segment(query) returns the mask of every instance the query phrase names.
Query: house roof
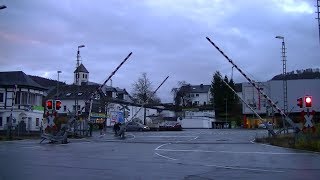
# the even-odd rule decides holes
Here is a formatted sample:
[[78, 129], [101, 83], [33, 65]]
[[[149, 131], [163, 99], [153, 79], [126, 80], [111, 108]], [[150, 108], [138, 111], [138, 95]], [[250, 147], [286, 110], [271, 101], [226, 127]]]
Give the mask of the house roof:
[[27, 75], [24, 72], [20, 71], [10, 71], [6, 72], [0, 72], [0, 85], [7, 86], [14, 86], [14, 85], [31, 87], [43, 90], [44, 90], [48, 89], [44, 87], [39, 84], [33, 80]]
[[185, 86], [181, 87], [184, 88], [188, 88], [188, 91], [191, 93], [208, 93], [210, 90], [211, 85], [205, 85], [201, 84], [199, 85], [191, 85], [187, 87]]
[[83, 64], [80, 64], [76, 69], [74, 72], [75, 73], [79, 72], [90, 73], [88, 71]]
[[[57, 85], [57, 82], [59, 81], [50, 79], [37, 76], [29, 75], [28, 75], [31, 79], [40, 85], [47, 88], [54, 87], [58, 86]], [[66, 83], [60, 81], [59, 83], [59, 87], [60, 86], [66, 85]]]
[[[66, 85], [59, 87], [59, 93], [58, 95], [59, 99], [64, 100], [73, 99], [86, 100], [90, 98], [91, 94], [97, 90], [99, 86], [100, 85], [83, 85], [79, 86], [75, 85]], [[54, 98], [57, 92], [55, 88], [52, 92], [48, 94], [47, 98]]]

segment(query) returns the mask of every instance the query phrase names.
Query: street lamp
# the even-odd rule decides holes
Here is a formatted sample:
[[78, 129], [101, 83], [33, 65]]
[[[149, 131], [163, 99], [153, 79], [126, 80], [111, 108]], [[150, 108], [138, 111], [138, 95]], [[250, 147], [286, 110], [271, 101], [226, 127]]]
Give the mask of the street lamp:
[[3, 5], [1, 5], [0, 8], [0, 10], [3, 9], [7, 8], [7, 6]]
[[59, 74], [63, 72], [61, 71], [57, 71], [58, 75], [57, 84], [57, 98], [59, 95]]

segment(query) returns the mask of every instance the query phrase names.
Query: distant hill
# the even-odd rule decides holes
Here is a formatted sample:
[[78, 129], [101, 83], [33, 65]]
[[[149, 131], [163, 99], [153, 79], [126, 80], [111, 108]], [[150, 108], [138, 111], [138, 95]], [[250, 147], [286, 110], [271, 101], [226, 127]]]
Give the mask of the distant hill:
[[[305, 79], [320, 79], [320, 73], [319, 68], [313, 69], [309, 68], [309, 69], [302, 70], [298, 70], [290, 72], [287, 73], [287, 80]], [[283, 80], [283, 75], [281, 74], [275, 76], [270, 80]]]
[[[28, 75], [30, 78], [40, 85], [44, 87], [49, 88], [49, 89], [57, 86], [57, 82], [59, 81], [55, 80], [49, 79], [37, 76], [29, 75]], [[59, 82], [59, 86], [65, 85], [67, 84], [63, 82]]]

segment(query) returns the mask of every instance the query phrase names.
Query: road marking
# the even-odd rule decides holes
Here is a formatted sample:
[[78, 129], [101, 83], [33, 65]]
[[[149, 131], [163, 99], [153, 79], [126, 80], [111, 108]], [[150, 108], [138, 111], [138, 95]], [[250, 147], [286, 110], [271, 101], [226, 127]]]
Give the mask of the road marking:
[[167, 138], [172, 137], [196, 137], [194, 136], [140, 136], [143, 137], [149, 137], [154, 138], [161, 137], [159, 138], [164, 137], [169, 137]]
[[178, 160], [167, 156], [162, 155], [156, 152], [155, 153], [155, 154], [161, 157], [171, 160]]
[[284, 173], [284, 171], [272, 170], [259, 169], [255, 168], [246, 168], [236, 167], [226, 166], [210, 165], [205, 165], [203, 166], [214, 167], [227, 169], [242, 170], [256, 171], [265, 172], [271, 172]]
[[254, 152], [244, 152], [226, 151], [219, 151], [201, 150], [191, 150], [173, 149], [162, 149], [156, 148], [155, 150], [161, 151], [174, 152], [195, 152], [212, 153], [221, 153], [238, 154], [260, 154], [277, 155], [311, 155], [316, 153], [297, 153], [291, 152], [293, 153], [287, 152], [258, 152], [260, 151]]
[[161, 150], [158, 148], [160, 148], [166, 145], [170, 144], [172, 143], [167, 143], [163, 144], [159, 146], [156, 148], [154, 149], [157, 150]]

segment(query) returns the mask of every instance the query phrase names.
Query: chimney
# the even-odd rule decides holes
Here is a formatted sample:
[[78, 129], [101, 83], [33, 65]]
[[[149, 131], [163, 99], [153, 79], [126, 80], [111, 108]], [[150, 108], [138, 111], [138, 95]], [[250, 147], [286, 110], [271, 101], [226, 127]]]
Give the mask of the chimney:
[[203, 88], [203, 84], [200, 84], [200, 88], [202, 89]]

